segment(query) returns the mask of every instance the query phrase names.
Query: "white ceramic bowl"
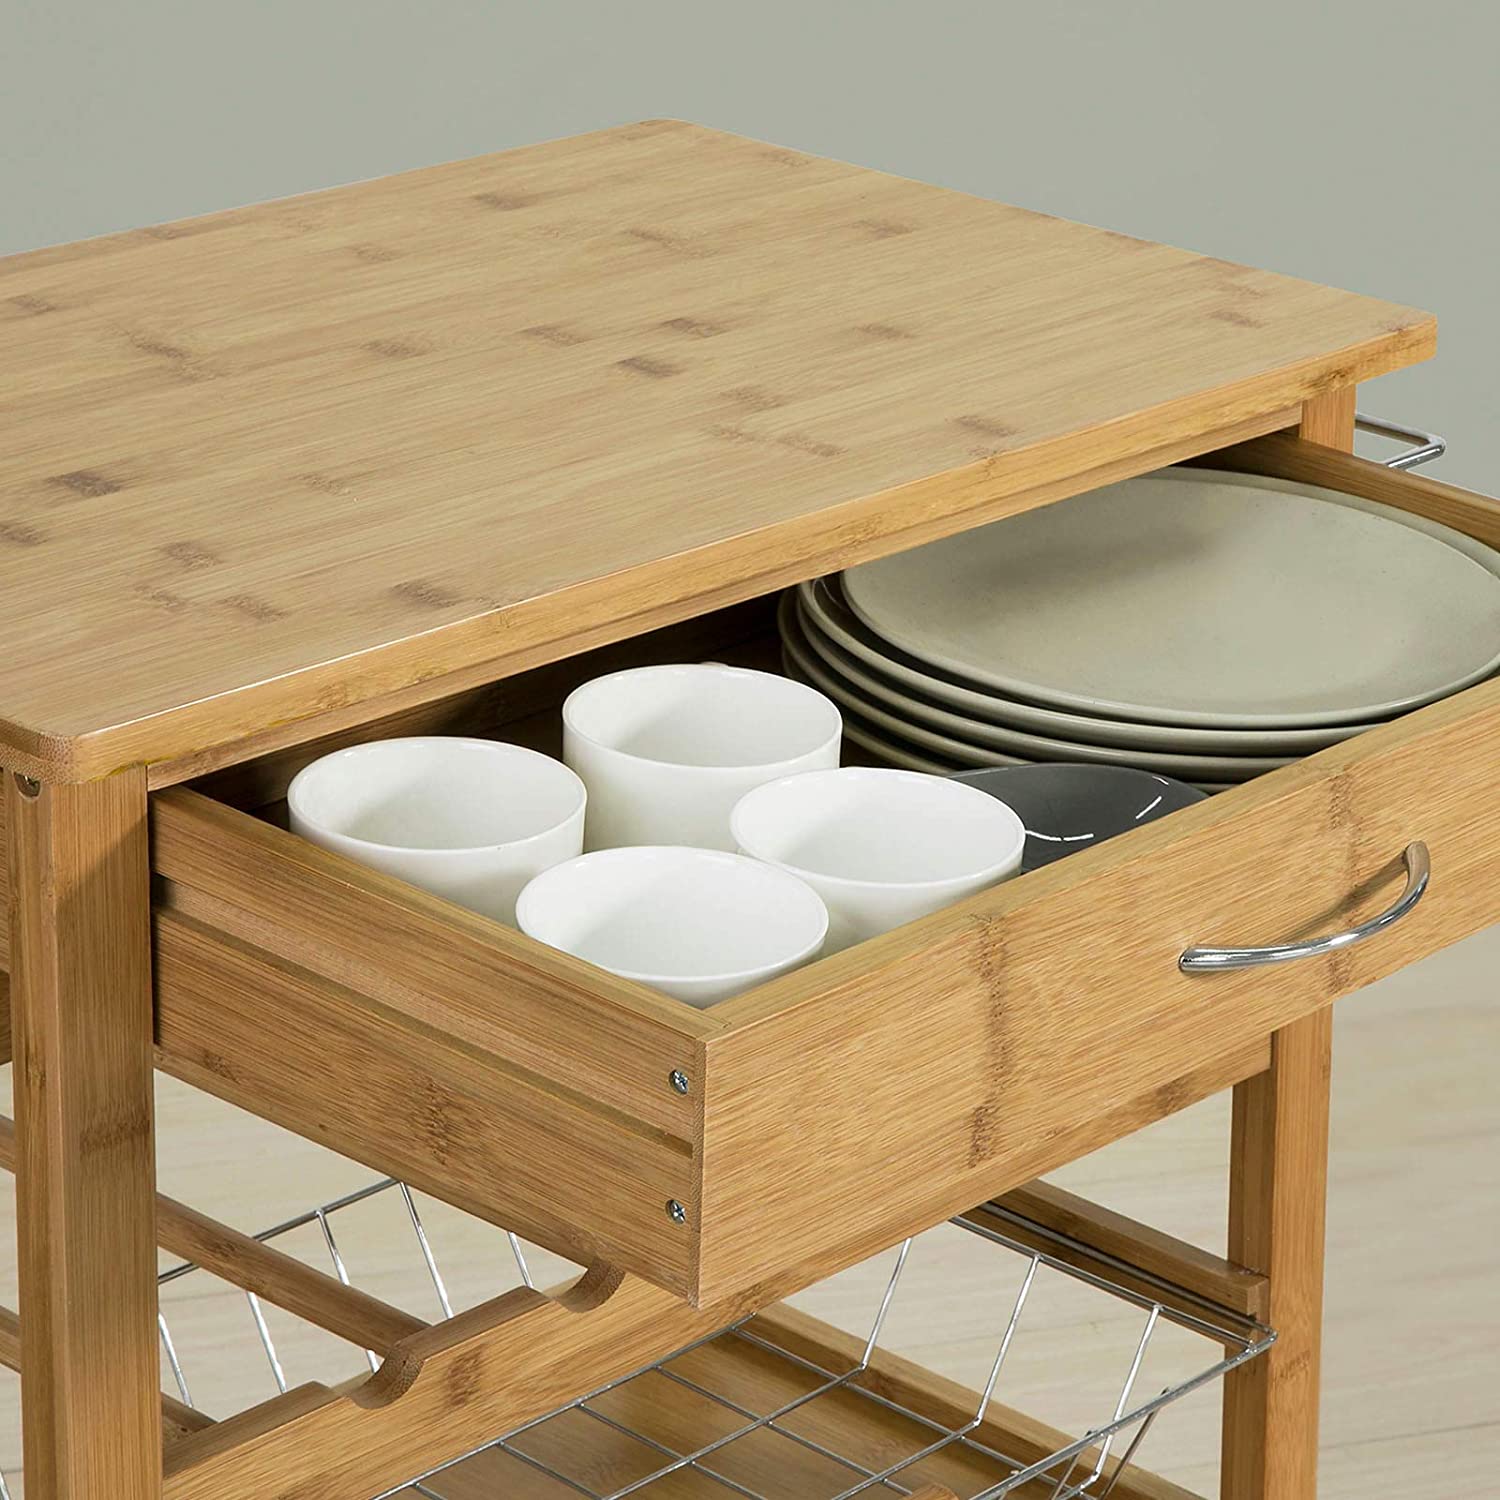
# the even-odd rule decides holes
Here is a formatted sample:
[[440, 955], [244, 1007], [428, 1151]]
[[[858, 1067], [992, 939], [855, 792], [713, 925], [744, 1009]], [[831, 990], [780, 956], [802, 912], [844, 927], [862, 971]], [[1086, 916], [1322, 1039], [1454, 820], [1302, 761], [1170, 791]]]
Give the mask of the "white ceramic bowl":
[[821, 692], [777, 675], [711, 663], [641, 667], [598, 678], [577, 688], [563, 704], [565, 762], [581, 776], [590, 793], [585, 846], [591, 850], [636, 845], [685, 845], [732, 850], [728, 815], [738, 799], [753, 787], [793, 773], [838, 765], [842, 727], [839, 711]]
[[822, 896], [831, 916], [826, 951], [833, 952], [915, 919], [1017, 872], [1026, 840], [1021, 819], [1004, 803], [960, 782], [919, 772], [878, 768], [844, 768], [787, 777], [750, 791], [735, 807], [730, 820], [739, 850], [799, 876]]
[[291, 828], [302, 837], [491, 917], [514, 924], [516, 895], [535, 876], [581, 850], [587, 793], [581, 780], [558, 760], [524, 748], [489, 740], [433, 736], [376, 741], [336, 751], [306, 766], [287, 789]]
[[524, 889], [517, 903], [517, 923], [529, 936], [701, 1008], [741, 992], [818, 956], [829, 925], [823, 902], [806, 883], [774, 867], [735, 854], [676, 846], [620, 848], [585, 854], [541, 874]]

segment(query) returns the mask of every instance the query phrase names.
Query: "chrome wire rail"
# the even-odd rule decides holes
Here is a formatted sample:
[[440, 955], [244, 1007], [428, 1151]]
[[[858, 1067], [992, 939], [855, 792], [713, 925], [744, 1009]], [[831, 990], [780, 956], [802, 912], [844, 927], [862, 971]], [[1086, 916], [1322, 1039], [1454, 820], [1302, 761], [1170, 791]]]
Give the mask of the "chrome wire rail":
[[[1164, 1408], [1268, 1349], [1275, 1333], [1224, 1308], [1186, 1301], [1180, 1289], [1166, 1302], [1135, 1289], [1150, 1282], [1133, 1269], [1127, 1286], [1110, 1274], [1128, 1269], [1047, 1230], [1041, 1239], [1060, 1253], [1033, 1248], [1003, 1233], [1006, 1223], [1024, 1223], [998, 1204], [951, 1221], [994, 1248], [973, 1298], [1016, 1284], [997, 1317], [982, 1387], [964, 1420], [946, 1424], [893, 1398], [890, 1383], [874, 1381], [892, 1310], [922, 1258], [925, 1236], [899, 1245], [850, 1357], [834, 1369], [783, 1346], [748, 1317], [514, 1428], [463, 1457], [385, 1493], [447, 1500], [445, 1475], [488, 1454], [539, 1472], [586, 1500], [625, 1500], [687, 1470], [708, 1492], [759, 1500], [803, 1500], [778, 1489], [757, 1489], [747, 1482], [734, 1445], [765, 1434], [820, 1465], [828, 1479], [820, 1500], [847, 1500], [864, 1494], [908, 1495], [931, 1478], [931, 1462], [960, 1454], [984, 1486], [961, 1493], [961, 1500], [996, 1500], [1038, 1480], [1051, 1500], [1106, 1500]], [[995, 1392], [1020, 1337], [1040, 1283], [1058, 1277], [1138, 1310], [1138, 1329], [1103, 1359], [1119, 1359], [1116, 1395], [1093, 1425], [1043, 1458], [1026, 1461], [1003, 1451], [999, 1426], [986, 1427]], [[414, 1195], [403, 1183], [387, 1178], [305, 1212], [255, 1236], [267, 1244], [315, 1225], [332, 1272], [345, 1285], [355, 1285], [341, 1241], [351, 1208], [381, 1198], [394, 1200], [410, 1234], [412, 1276], [428, 1280], [442, 1317], [452, 1317], [453, 1301]], [[630, 1422], [604, 1402], [644, 1380], [668, 1380], [717, 1417], [700, 1443], [676, 1446], [649, 1428], [653, 1402], [632, 1405]], [[775, 1367], [784, 1399], [749, 1404], [744, 1394], [718, 1389], [688, 1358], [711, 1345]], [[583, 1419], [628, 1448], [633, 1458], [613, 1488], [601, 1488], [567, 1464], [566, 1422]], [[1195, 1357], [1193, 1373], [1143, 1396], [1137, 1390], [1149, 1349], [1165, 1322], [1199, 1336], [1214, 1357]], [[841, 1448], [829, 1438], [829, 1422], [798, 1421], [833, 1400], [843, 1417], [884, 1417], [912, 1439], [909, 1451], [873, 1459], [857, 1442]], [[241, 1291], [247, 1312], [246, 1349], [258, 1348], [276, 1392], [290, 1388], [286, 1358], [257, 1295]], [[158, 1317], [163, 1366], [183, 1403], [194, 1406], [192, 1379], [164, 1310]], [[521, 1284], [534, 1286], [523, 1246], [513, 1233], [504, 1235]], [[202, 1271], [185, 1261], [160, 1273], [163, 1288]], [[338, 1342], [353, 1358], [378, 1368], [378, 1355]], [[12, 1490], [0, 1473], [0, 1500], [11, 1500]], [[1078, 1265], [1080, 1249], [1095, 1270]]]
[[1355, 424], [1357, 429], [1377, 436], [1408, 444], [1406, 448], [1383, 460], [1386, 467], [1400, 471], [1412, 469], [1443, 456], [1447, 450], [1447, 441], [1437, 434], [1362, 412], [1356, 412]]

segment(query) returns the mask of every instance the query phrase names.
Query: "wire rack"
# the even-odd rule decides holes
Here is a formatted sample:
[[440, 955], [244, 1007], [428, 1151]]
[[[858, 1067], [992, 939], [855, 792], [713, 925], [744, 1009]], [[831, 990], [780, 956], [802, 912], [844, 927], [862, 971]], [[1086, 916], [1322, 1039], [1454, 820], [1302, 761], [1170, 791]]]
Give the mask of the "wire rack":
[[[456, 1310], [414, 1194], [406, 1184], [387, 1177], [289, 1219], [254, 1236], [263, 1243], [272, 1243], [292, 1236], [301, 1229], [316, 1227], [334, 1274], [345, 1287], [354, 1284], [335, 1230], [335, 1220], [354, 1207], [384, 1198], [400, 1203], [400, 1217], [410, 1231], [412, 1248], [431, 1285], [442, 1319], [451, 1318]], [[237, 1289], [245, 1301], [248, 1316], [278, 1393], [291, 1389], [282, 1357], [261, 1297], [252, 1291]], [[197, 1410], [165, 1311], [158, 1313], [158, 1326], [162, 1356], [182, 1401]], [[523, 1244], [515, 1234], [499, 1230], [504, 1236], [521, 1285], [535, 1287]], [[192, 1262], [179, 1262], [159, 1274], [158, 1285], [163, 1288], [202, 1270]], [[362, 1351], [372, 1373], [381, 1362], [373, 1350]]]
[[[1274, 1333], [1213, 1304], [1154, 1297], [1137, 1271], [1124, 1286], [1106, 1257], [1051, 1254], [1007, 1234], [1008, 1210], [992, 1204], [951, 1221], [981, 1256], [966, 1255], [965, 1286], [948, 1291], [975, 1309], [965, 1346], [985, 1345], [971, 1404], [962, 1410], [909, 1396], [885, 1365], [904, 1303], [923, 1305], [920, 1267], [930, 1235], [901, 1244], [880, 1261], [848, 1273], [841, 1341], [810, 1351], [787, 1337], [772, 1314], [745, 1318], [620, 1379], [585, 1390], [565, 1406], [499, 1435], [467, 1456], [385, 1493], [434, 1500], [479, 1495], [625, 1500], [628, 1495], [739, 1496], [754, 1500], [840, 1500], [867, 1494], [906, 1495], [935, 1480], [967, 1500], [994, 1500], [1019, 1490], [1057, 1500], [1106, 1500], [1166, 1408], [1270, 1347]], [[308, 1379], [346, 1378], [379, 1365], [378, 1355], [337, 1340], [310, 1359], [296, 1319], [182, 1261], [162, 1270], [160, 1332], [164, 1386], [196, 1411], [201, 1374], [222, 1389], [226, 1363], [250, 1403]], [[321, 1262], [345, 1285], [356, 1285], [350, 1268], [376, 1259], [352, 1234], [373, 1207], [382, 1208], [381, 1260], [404, 1244], [407, 1301], [421, 1282], [428, 1309], [450, 1318], [456, 1303], [417, 1194], [386, 1178], [295, 1216], [255, 1236]], [[1090, 1361], [1094, 1417], [1044, 1453], [1016, 1451], [1008, 1442], [999, 1398], [1018, 1395], [1017, 1351], [1028, 1339], [1096, 1337], [1106, 1322], [1112, 1336]], [[210, 1364], [195, 1371], [173, 1326], [207, 1305], [200, 1294], [182, 1295], [199, 1282], [214, 1282], [223, 1294]], [[533, 1285], [533, 1259], [517, 1236], [485, 1227], [492, 1277], [482, 1296], [510, 1284]], [[1108, 1317], [1092, 1309], [1063, 1333], [1049, 1309], [1049, 1281], [1104, 1301]], [[1168, 1381], [1147, 1377], [1167, 1326], [1178, 1343]], [[0, 1474], [0, 1498], [19, 1500], [19, 1491]], [[240, 1305], [237, 1332], [224, 1321], [229, 1303]], [[951, 1243], [939, 1270], [953, 1280]]]
[[[339, 1381], [379, 1367], [377, 1353], [356, 1347], [266, 1303], [259, 1295], [221, 1280], [194, 1263], [178, 1260], [162, 1268], [158, 1277], [161, 1306], [157, 1319], [164, 1394], [176, 1397], [189, 1412], [222, 1417], [308, 1380]], [[515, 1235], [480, 1223], [441, 1205], [426, 1205], [495, 1237], [498, 1258], [486, 1269], [479, 1295], [461, 1303], [451, 1291], [416, 1194], [403, 1182], [385, 1177], [287, 1219], [253, 1236], [263, 1244], [278, 1244], [298, 1258], [331, 1271], [346, 1288], [356, 1285], [350, 1264], [380, 1262], [383, 1292], [396, 1291], [395, 1300], [415, 1304], [425, 1289], [424, 1315], [447, 1319], [470, 1302], [516, 1285], [535, 1286], [531, 1261], [540, 1254], [551, 1273], [572, 1268], [569, 1262], [527, 1246]], [[8, 1450], [19, 1453], [20, 1380], [12, 1371], [3, 1371], [9, 1386], [0, 1397], [0, 1411], [9, 1419]], [[359, 1245], [347, 1256], [343, 1241], [349, 1228], [381, 1241], [378, 1258]], [[21, 1500], [24, 1491], [20, 1476], [0, 1468], [0, 1500]], [[211, 1319], [211, 1329], [182, 1327], [185, 1320]], [[188, 1342], [198, 1346], [197, 1361], [181, 1352]], [[206, 1335], [214, 1350], [211, 1362], [202, 1355]]]
[[[818, 1362], [757, 1331], [758, 1318], [747, 1318], [505, 1434], [483, 1451], [502, 1455], [591, 1500], [625, 1500], [686, 1472], [703, 1481], [702, 1494], [766, 1500], [814, 1494], [834, 1500], [875, 1493], [906, 1495], [935, 1478], [969, 1500], [995, 1500], [1026, 1487], [1053, 1500], [1106, 1500], [1161, 1414], [1172, 1404], [1267, 1350], [1275, 1333], [1205, 1303], [1201, 1315], [1172, 1306], [1013, 1239], [993, 1226], [1007, 1216], [993, 1207], [982, 1218], [963, 1214], [951, 1223], [1019, 1260], [1020, 1279], [1007, 1315], [996, 1329], [986, 1379], [961, 1420], [946, 1422], [891, 1395], [891, 1381], [870, 1379], [880, 1368], [882, 1338], [912, 1260], [913, 1240], [902, 1243], [856, 1354], [838, 1367]], [[1051, 1273], [1136, 1308], [1141, 1316], [1111, 1407], [1100, 1422], [1041, 1456], [1027, 1459], [996, 1444], [987, 1418], [1040, 1279]], [[787, 1394], [754, 1407], [684, 1365], [701, 1350], [729, 1345], [718, 1372], [734, 1368], [734, 1344], [785, 1366]], [[1215, 1357], [1166, 1385], [1141, 1393], [1141, 1373], [1162, 1324], [1171, 1323], [1214, 1348]], [[774, 1466], [764, 1449], [737, 1465], [731, 1455], [761, 1434], [818, 1461], [817, 1489], [771, 1490], [747, 1482], [743, 1474]], [[664, 1380], [729, 1418], [693, 1447], [663, 1441], [659, 1382]], [[576, 1421], [543, 1458], [547, 1430], [579, 1417], [608, 1429], [622, 1482], [601, 1487], [581, 1477], [588, 1467]], [[863, 1405], [887, 1438], [900, 1437], [907, 1449], [878, 1465], [815, 1434], [842, 1425], [856, 1449], [870, 1423], [852, 1415]], [[445, 1500], [441, 1479], [451, 1465], [417, 1480], [416, 1493]], [[621, 1417], [631, 1387], [649, 1381], [659, 1387], [634, 1404], [634, 1420]], [[961, 1473], [934, 1469], [934, 1461], [962, 1453]], [[817, 1423], [796, 1420], [836, 1401]], [[808, 1482], [806, 1463], [793, 1467]]]

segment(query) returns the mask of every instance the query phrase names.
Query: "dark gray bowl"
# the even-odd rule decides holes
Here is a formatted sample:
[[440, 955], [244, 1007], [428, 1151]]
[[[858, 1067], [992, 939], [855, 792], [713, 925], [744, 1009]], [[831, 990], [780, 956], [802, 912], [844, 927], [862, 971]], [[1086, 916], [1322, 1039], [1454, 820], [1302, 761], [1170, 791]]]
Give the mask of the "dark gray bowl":
[[1145, 771], [1124, 767], [1076, 763], [1040, 763], [957, 772], [952, 778], [969, 783], [1005, 802], [1019, 815], [1027, 831], [1021, 870], [1035, 869], [1204, 799], [1208, 794], [1185, 783]]

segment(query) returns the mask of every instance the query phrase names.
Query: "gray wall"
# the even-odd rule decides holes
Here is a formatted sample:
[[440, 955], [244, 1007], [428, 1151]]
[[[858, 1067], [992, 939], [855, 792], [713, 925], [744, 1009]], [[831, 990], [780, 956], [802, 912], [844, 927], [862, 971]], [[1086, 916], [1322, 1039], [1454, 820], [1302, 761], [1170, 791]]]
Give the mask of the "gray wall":
[[1500, 132], [1500, 9], [1476, 0], [1398, 6], [1383, 0], [989, 0], [735, 0], [610, 0], [609, 4], [366, 0], [136, 0], [0, 0], [0, 252], [17, 250], [297, 192], [651, 115], [674, 115], [1428, 308], [1440, 316], [1443, 349], [1436, 362], [1367, 390], [1364, 406], [1439, 428], [1454, 444], [1439, 471], [1457, 482], [1500, 488], [1500, 449], [1488, 352], [1500, 336], [1494, 281], [1500, 215], [1494, 155]]

